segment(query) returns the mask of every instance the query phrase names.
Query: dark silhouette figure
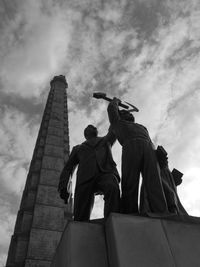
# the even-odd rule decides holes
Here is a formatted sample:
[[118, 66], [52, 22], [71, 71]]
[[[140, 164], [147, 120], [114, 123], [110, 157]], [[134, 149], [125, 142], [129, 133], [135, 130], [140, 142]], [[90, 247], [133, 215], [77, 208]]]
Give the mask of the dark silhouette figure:
[[[182, 179], [183, 174], [176, 169], [175, 169], [171, 172], [168, 165], [168, 155], [166, 151], [162, 146], [158, 146], [156, 153], [161, 172], [161, 178], [164, 191], [168, 207], [168, 209], [171, 213], [175, 213], [179, 215], [187, 215], [187, 213], [180, 201], [179, 196], [178, 198], [177, 190], [176, 186], [180, 185], [182, 183]], [[141, 213], [146, 213], [151, 212], [151, 210], [148, 201], [148, 197], [145, 188], [144, 184], [143, 183], [141, 187], [140, 202], [140, 209]]]
[[147, 193], [149, 202], [152, 212], [161, 213], [168, 213], [167, 205], [162, 185], [160, 174], [160, 169], [156, 157], [154, 148], [146, 128], [142, 125], [135, 123], [133, 115], [129, 112], [125, 110], [119, 111], [118, 106], [120, 100], [114, 98], [108, 106], [108, 115], [113, 130], [119, 142], [122, 146], [122, 208], [124, 213], [138, 213], [138, 190], [140, 173], [142, 174], [144, 183]]
[[116, 165], [113, 159], [111, 151], [111, 147], [116, 140], [115, 136], [111, 130], [109, 130], [107, 135], [103, 137], [98, 137], [98, 133], [97, 128], [92, 125], [88, 125], [84, 130], [84, 134], [86, 141], [81, 144], [74, 147], [73, 148], [68, 160], [60, 176], [60, 181], [58, 189], [60, 193], [60, 197], [66, 200], [69, 198], [68, 185], [69, 179], [78, 164], [77, 176], [74, 199], [74, 220], [79, 221], [85, 221], [89, 220], [94, 201], [94, 195], [100, 193], [104, 194], [105, 205], [104, 208], [104, 217], [108, 217], [110, 212], [119, 212], [120, 193], [118, 184], [120, 180]]

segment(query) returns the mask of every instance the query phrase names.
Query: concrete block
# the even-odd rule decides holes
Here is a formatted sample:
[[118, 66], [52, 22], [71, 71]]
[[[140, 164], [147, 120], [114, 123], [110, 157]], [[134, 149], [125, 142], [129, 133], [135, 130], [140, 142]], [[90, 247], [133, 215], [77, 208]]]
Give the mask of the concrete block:
[[25, 210], [33, 209], [35, 201], [36, 195], [36, 191], [29, 190], [25, 195], [21, 204], [22, 204], [21, 207], [22, 205], [22, 209], [27, 209]]
[[55, 112], [61, 116], [62, 118], [64, 114], [64, 108], [62, 107], [54, 107], [56, 106], [52, 107], [51, 111], [54, 112]]
[[40, 176], [39, 171], [34, 173], [32, 173], [29, 178], [30, 184], [31, 189], [36, 189], [39, 182], [39, 180]]
[[38, 144], [38, 145], [43, 147], [45, 144], [45, 138], [44, 137], [40, 137]]
[[63, 147], [63, 143], [64, 145], [63, 141], [63, 137], [60, 137], [52, 135], [48, 135], [46, 139], [46, 144], [55, 145], [55, 146], [59, 146]]
[[55, 95], [53, 99], [53, 101], [60, 104], [61, 105], [65, 104], [64, 103], [64, 99], [63, 96]]
[[44, 154], [48, 156], [50, 156], [62, 158], [64, 157], [64, 148], [62, 146], [48, 145], [48, 143], [45, 147], [45, 149]]
[[106, 250], [106, 246], [104, 229], [102, 225], [80, 222], [70, 222], [65, 229], [63, 233], [62, 238], [59, 244], [54, 257], [51, 267], [108, 267], [108, 264]]
[[16, 235], [12, 235], [10, 244], [9, 248], [7, 261], [6, 266], [12, 266], [15, 260], [15, 253], [17, 244], [17, 240]]
[[61, 199], [57, 190], [57, 187], [41, 185], [39, 185], [38, 188], [37, 196], [36, 201], [37, 204], [41, 204], [53, 206], [60, 207], [64, 207], [64, 201]]
[[59, 137], [63, 137], [64, 133], [64, 131], [58, 128], [49, 126], [48, 129], [48, 134], [58, 136]]
[[32, 228], [30, 235], [29, 245], [27, 255], [27, 259], [51, 261], [56, 249], [62, 233], [63, 232], [44, 230], [46, 229], [36, 229]]
[[40, 175], [40, 183], [42, 184], [56, 186], [57, 188], [58, 184], [61, 171], [60, 173], [60, 171], [52, 170], [42, 169]]
[[21, 232], [28, 232], [30, 230], [32, 222], [33, 215], [32, 212], [24, 211], [22, 216], [21, 227]]
[[29, 259], [25, 261], [25, 267], [50, 267], [51, 263], [51, 261], [47, 261], [35, 260]]
[[176, 264], [175, 266], [178, 267], [193, 267], [200, 266], [200, 223], [185, 223], [169, 221], [164, 221], [163, 219], [163, 224], [166, 235]]
[[39, 160], [40, 159], [42, 158], [44, 152], [44, 148], [43, 147], [39, 147], [39, 145], [37, 149], [36, 156]]
[[18, 263], [19, 262], [23, 262], [26, 256], [28, 244], [28, 237], [22, 236], [18, 236], [17, 234], [17, 239], [16, 246], [15, 255], [14, 262]]
[[47, 169], [49, 169], [57, 171], [62, 171], [62, 170], [64, 166], [64, 159], [60, 158], [52, 157], [48, 156], [44, 156], [42, 162], [42, 168]]
[[55, 119], [50, 119], [49, 124], [49, 126], [53, 127], [57, 127], [63, 129], [63, 121], [53, 120]]
[[51, 110], [58, 109], [60, 109], [62, 106], [62, 110], [63, 108], [64, 107], [59, 104], [60, 103], [53, 102], [51, 108]]
[[41, 160], [37, 159], [36, 159], [31, 167], [32, 167], [32, 171], [39, 171], [41, 168], [41, 162], [42, 164]]
[[52, 111], [50, 114], [50, 118], [53, 119], [60, 121], [63, 121], [64, 119], [63, 114], [59, 113], [61, 112]]
[[112, 214], [106, 224], [106, 231], [108, 246], [108, 250], [110, 267], [168, 267], [174, 267], [176, 266], [172, 257], [170, 248], [163, 230], [160, 220], [153, 219], [126, 215]]
[[33, 221], [32, 227], [37, 228], [44, 228], [42, 229], [52, 230], [63, 231], [64, 225], [64, 212], [63, 208], [59, 207], [55, 207], [43, 205], [35, 205]]

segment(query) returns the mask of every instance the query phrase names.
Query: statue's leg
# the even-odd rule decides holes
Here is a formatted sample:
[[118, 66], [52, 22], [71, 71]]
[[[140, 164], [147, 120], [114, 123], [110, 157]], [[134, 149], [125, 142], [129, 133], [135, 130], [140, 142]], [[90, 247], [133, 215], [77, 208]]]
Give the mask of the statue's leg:
[[122, 155], [122, 212], [127, 214], [134, 213], [138, 213], [138, 190], [139, 184], [140, 170], [142, 155], [140, 147], [140, 143], [134, 140], [134, 141], [129, 142], [124, 148], [123, 146]]
[[120, 210], [120, 193], [119, 186], [117, 180], [117, 178], [112, 174], [103, 174], [98, 177], [96, 188], [97, 186], [97, 191], [99, 191], [103, 193], [105, 202], [104, 209], [104, 216], [105, 218], [108, 217], [111, 212], [119, 212]]
[[74, 220], [77, 221], [87, 221], [90, 219], [90, 215], [93, 207], [94, 201], [94, 188], [93, 190], [94, 184], [93, 186], [94, 183], [90, 181], [77, 187], [75, 190], [74, 201]]

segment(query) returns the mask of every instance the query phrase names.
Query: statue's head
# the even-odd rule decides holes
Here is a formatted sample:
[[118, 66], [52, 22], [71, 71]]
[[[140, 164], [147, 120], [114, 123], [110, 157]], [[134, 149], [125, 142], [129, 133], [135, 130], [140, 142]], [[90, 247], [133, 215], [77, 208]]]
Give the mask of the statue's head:
[[87, 140], [93, 138], [93, 137], [97, 137], [98, 133], [98, 131], [96, 127], [92, 125], [88, 125], [84, 130], [84, 135]]
[[135, 119], [132, 113], [127, 110], [120, 110], [119, 113], [121, 119], [124, 120], [128, 121], [135, 122]]

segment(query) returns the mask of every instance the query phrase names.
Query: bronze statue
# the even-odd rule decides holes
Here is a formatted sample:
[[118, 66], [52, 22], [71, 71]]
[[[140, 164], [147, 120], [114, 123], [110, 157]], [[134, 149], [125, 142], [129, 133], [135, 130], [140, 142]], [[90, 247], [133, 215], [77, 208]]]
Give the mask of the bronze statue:
[[74, 147], [73, 148], [68, 160], [61, 174], [58, 189], [61, 198], [62, 198], [67, 202], [69, 196], [68, 187], [70, 177], [73, 173], [74, 169], [78, 166], [74, 200], [74, 220], [79, 221], [85, 221], [89, 220], [94, 201], [95, 194], [100, 193], [104, 194], [105, 205], [104, 206], [104, 217], [108, 217], [110, 212], [119, 212], [120, 193], [118, 184], [120, 179], [115, 163], [112, 156], [111, 149], [112, 146], [116, 140], [114, 133], [109, 128], [108, 134], [103, 137], [98, 137], [98, 133], [97, 128], [92, 125], [88, 125], [84, 130], [84, 134], [86, 141], [81, 144]]
[[[179, 171], [175, 169], [171, 172], [168, 165], [168, 155], [166, 151], [162, 146], [158, 146], [156, 152], [157, 159], [160, 167], [161, 174], [161, 178], [164, 191], [166, 199], [169, 212], [174, 213], [178, 215], [188, 215], [186, 211], [181, 203], [177, 193], [177, 189], [176, 187], [182, 183], [182, 179], [183, 174]], [[140, 212], [142, 213], [146, 213], [151, 212], [151, 210], [148, 202], [148, 198], [144, 184], [142, 183], [141, 187], [140, 202]]]
[[152, 212], [157, 213], [168, 213], [167, 205], [160, 176], [160, 171], [156, 157], [154, 147], [148, 133], [147, 129], [142, 125], [135, 123], [134, 116], [127, 110], [119, 110], [118, 106], [121, 101], [115, 97], [108, 105], [108, 114], [111, 126], [119, 142], [122, 146], [122, 208], [124, 213], [138, 213], [138, 190], [140, 173], [142, 174], [144, 183], [148, 196], [149, 204]]

